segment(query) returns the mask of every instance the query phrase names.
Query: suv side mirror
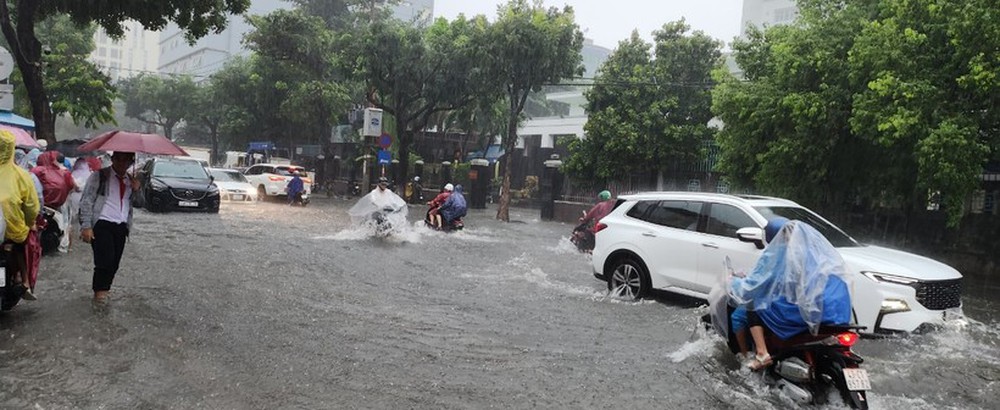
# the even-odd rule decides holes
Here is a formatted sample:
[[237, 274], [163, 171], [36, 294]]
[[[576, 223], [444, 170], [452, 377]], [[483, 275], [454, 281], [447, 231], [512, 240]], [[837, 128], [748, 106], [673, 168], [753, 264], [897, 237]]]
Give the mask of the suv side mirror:
[[764, 238], [764, 233], [761, 228], [751, 227], [747, 227], [737, 230], [736, 235], [740, 241], [754, 243], [758, 249], [765, 249]]

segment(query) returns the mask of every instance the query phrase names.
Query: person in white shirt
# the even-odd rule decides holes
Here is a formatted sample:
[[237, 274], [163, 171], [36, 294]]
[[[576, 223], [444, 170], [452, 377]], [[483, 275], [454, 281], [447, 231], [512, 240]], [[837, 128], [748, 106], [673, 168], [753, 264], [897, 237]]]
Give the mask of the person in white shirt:
[[[133, 194], [139, 191], [139, 182], [126, 172], [136, 159], [134, 153], [114, 152], [111, 158], [111, 166], [92, 173], [89, 177], [81, 197], [80, 208], [81, 239], [92, 246], [95, 267], [93, 277], [94, 303], [105, 305], [112, 282], [118, 270], [132, 222], [133, 209], [132, 204]], [[142, 199], [141, 195], [135, 195], [135, 201], [141, 204]]]

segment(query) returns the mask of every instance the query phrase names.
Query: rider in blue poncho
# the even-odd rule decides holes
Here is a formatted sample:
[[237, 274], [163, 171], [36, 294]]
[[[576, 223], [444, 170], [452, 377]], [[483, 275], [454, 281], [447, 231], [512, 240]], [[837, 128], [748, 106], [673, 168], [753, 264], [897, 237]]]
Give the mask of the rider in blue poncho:
[[286, 188], [287, 190], [287, 196], [288, 204], [291, 205], [295, 204], [299, 200], [298, 197], [304, 190], [304, 182], [301, 177], [299, 171], [292, 171], [292, 178], [288, 183]]
[[465, 216], [467, 212], [467, 204], [463, 194], [463, 186], [459, 184], [460, 185], [455, 185], [452, 193], [440, 208], [440, 214], [441, 214], [445, 224], [451, 224], [454, 220]]
[[734, 278], [729, 287], [729, 298], [739, 308], [732, 314], [734, 332], [748, 324], [755, 343], [756, 357], [751, 367], [757, 369], [770, 365], [771, 360], [764, 342], [764, 326], [780, 339], [787, 339], [807, 331], [816, 335], [820, 325], [845, 325], [851, 322], [851, 303], [849, 291], [846, 284], [846, 266], [838, 251], [817, 231], [806, 223], [781, 219], [770, 221], [765, 229], [768, 243], [752, 272], [743, 278]]

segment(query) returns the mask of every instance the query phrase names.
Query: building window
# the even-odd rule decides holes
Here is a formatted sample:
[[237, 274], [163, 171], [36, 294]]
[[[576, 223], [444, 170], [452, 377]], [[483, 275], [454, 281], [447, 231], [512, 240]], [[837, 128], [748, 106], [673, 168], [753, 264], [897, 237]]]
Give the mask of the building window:
[[787, 7], [783, 8], [777, 9], [774, 12], [774, 24], [789, 23], [794, 21], [798, 14], [797, 7]]
[[103, 57], [107, 56], [107, 48], [103, 47], [99, 47], [98, 52], [98, 56]]
[[109, 53], [109, 57], [113, 59], [115, 59], [119, 58], [119, 50], [117, 49], [110, 49]]

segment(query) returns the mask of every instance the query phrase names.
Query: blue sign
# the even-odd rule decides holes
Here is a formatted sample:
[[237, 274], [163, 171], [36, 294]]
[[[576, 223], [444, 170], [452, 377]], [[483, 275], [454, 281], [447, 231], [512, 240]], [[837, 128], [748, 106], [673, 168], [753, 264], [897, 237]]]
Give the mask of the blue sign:
[[378, 143], [381, 148], [386, 149], [390, 148], [392, 144], [392, 139], [391, 135], [387, 133], [383, 133], [379, 138]]
[[377, 158], [379, 166], [380, 165], [386, 165], [390, 164], [391, 160], [391, 152], [384, 150], [380, 150], [377, 154]]

